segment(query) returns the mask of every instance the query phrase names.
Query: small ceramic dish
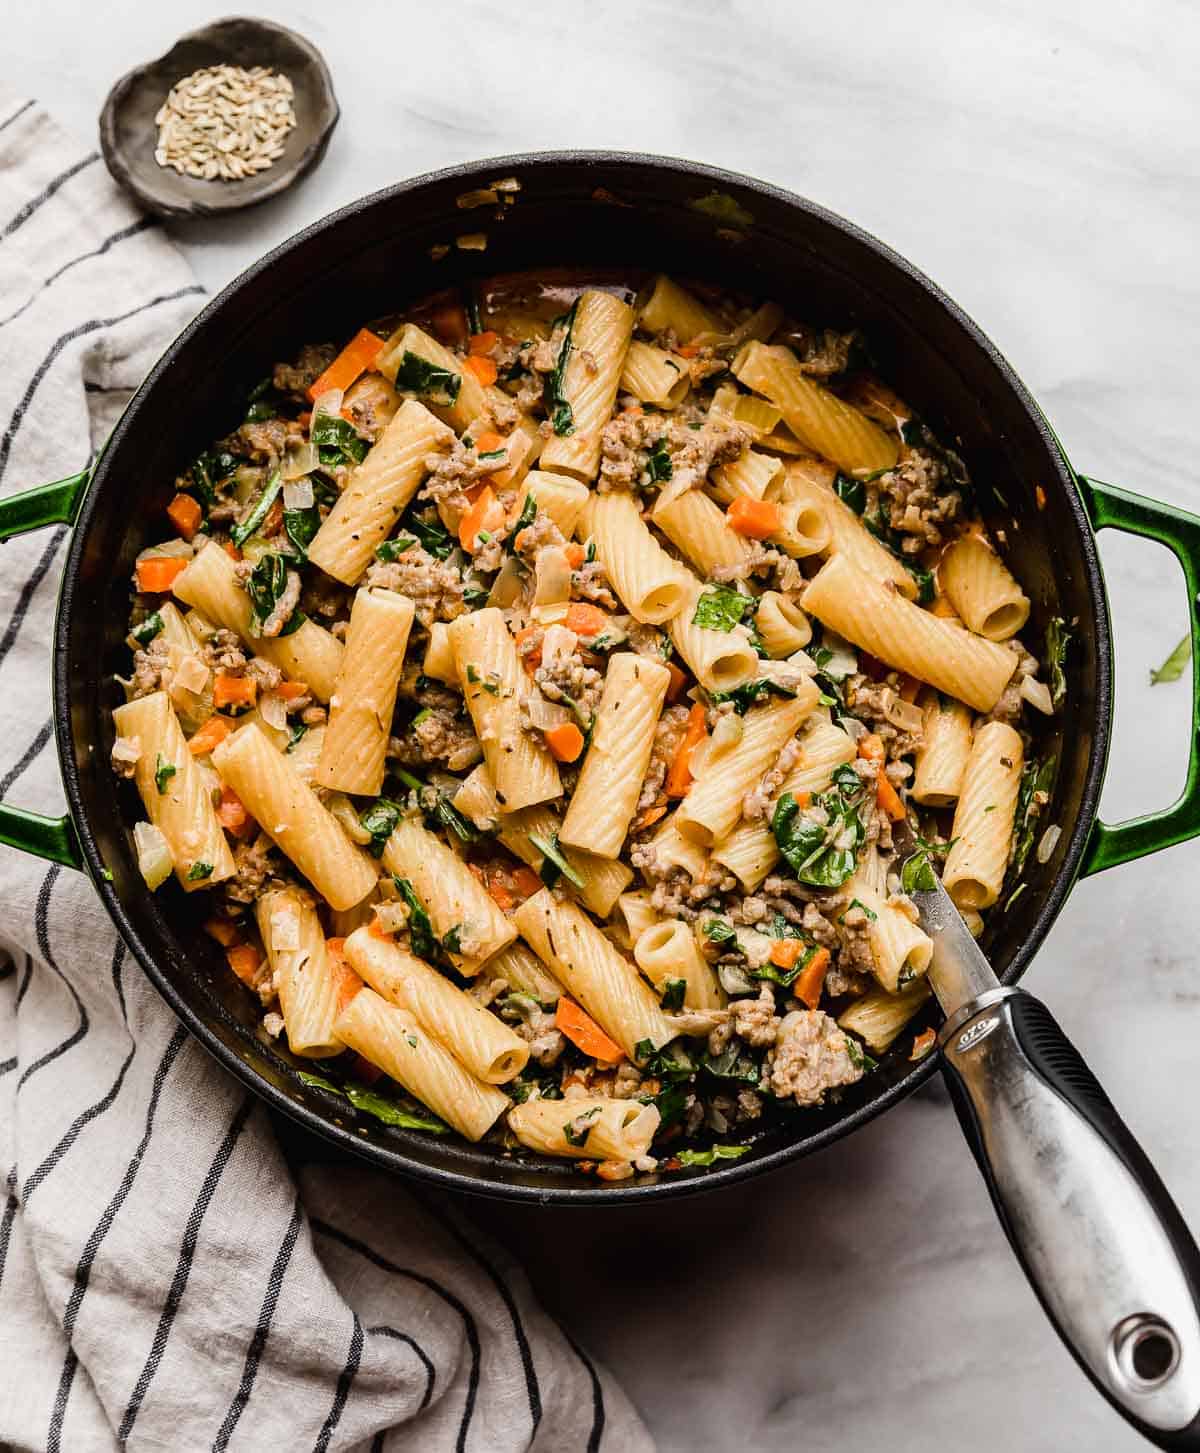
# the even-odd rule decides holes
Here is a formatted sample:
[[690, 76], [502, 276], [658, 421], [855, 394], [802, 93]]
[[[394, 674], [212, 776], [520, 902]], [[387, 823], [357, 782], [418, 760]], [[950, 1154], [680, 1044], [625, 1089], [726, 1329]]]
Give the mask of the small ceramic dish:
[[[323, 155], [340, 114], [327, 64], [313, 45], [294, 31], [264, 20], [235, 17], [219, 21], [183, 36], [166, 54], [129, 72], [111, 89], [100, 116], [101, 148], [109, 172], [144, 208], [161, 216], [178, 218], [211, 216], [256, 204], [281, 193], [315, 166]], [[200, 180], [159, 165], [154, 158], [157, 138], [156, 115], [174, 84], [195, 70], [218, 64], [269, 66], [292, 79], [296, 126], [287, 136], [284, 153], [272, 166], [247, 178], [235, 180]]]

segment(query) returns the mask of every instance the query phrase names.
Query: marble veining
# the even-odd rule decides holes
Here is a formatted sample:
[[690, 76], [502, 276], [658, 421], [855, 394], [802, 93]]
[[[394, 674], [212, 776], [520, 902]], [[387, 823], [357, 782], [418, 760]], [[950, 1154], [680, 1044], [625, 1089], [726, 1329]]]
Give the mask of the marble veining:
[[[213, 288], [306, 222], [369, 190], [420, 171], [481, 155], [563, 145], [625, 147], [688, 155], [763, 177], [811, 196], [881, 235], [937, 279], [995, 339], [1043, 405], [1080, 470], [1200, 510], [1194, 399], [1200, 376], [1200, 297], [1193, 274], [1200, 215], [1194, 69], [1200, 14], [1183, 0], [1143, 7], [1022, 0], [818, 7], [777, 0], [645, 0], [641, 3], [419, 6], [365, 0], [348, 10], [270, 3], [259, 10], [306, 33], [328, 56], [344, 115], [322, 168], [292, 193], [238, 219], [182, 225], [171, 232]], [[936, 1445], [1028, 1453], [1115, 1453], [1143, 1446], [1093, 1394], [1045, 1324], [1008, 1251], [939, 1084], [846, 1142], [765, 1181], [669, 1208], [556, 1213], [477, 1205], [474, 1212], [516, 1250], [548, 1304], [621, 1376], [666, 1450], [812, 1453], [879, 1446], [906, 1453]], [[1200, 1164], [1195, 1155], [1200, 987], [1194, 904], [1200, 846], [1190, 845], [1080, 885], [1029, 975], [1083, 1050], [1192, 1219], [1200, 1223]], [[1190, 710], [1186, 682], [1150, 690], [1146, 674], [1182, 634], [1188, 610], [1179, 573], [1156, 546], [1104, 539], [1117, 642], [1117, 729], [1103, 811], [1112, 820], [1167, 803], [1182, 782]], [[71, 0], [46, 0], [5, 31], [7, 66], [82, 134], [89, 134], [111, 79], [215, 13], [199, 0], [114, 1], [86, 21], [86, 44]]]

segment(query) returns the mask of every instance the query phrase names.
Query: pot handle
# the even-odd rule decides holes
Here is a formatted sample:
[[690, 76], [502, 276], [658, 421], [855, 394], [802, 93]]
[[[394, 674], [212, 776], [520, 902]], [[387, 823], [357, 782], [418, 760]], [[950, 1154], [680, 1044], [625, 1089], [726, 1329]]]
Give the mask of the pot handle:
[[[0, 500], [0, 542], [48, 525], [73, 523], [90, 481], [91, 465], [81, 472], [53, 483], [36, 487]], [[38, 857], [77, 869], [83, 868], [83, 859], [73, 824], [69, 817], [53, 818], [30, 812], [0, 801], [0, 844], [11, 846]]]
[[1200, 526], [1200, 517], [1094, 479], [1075, 476], [1095, 530], [1114, 528], [1164, 544], [1176, 555], [1183, 570], [1189, 594], [1194, 728], [1191, 739], [1186, 783], [1178, 800], [1166, 809], [1117, 824], [1107, 824], [1096, 818], [1082, 862], [1081, 877], [1158, 851], [1200, 835], [1200, 667]]

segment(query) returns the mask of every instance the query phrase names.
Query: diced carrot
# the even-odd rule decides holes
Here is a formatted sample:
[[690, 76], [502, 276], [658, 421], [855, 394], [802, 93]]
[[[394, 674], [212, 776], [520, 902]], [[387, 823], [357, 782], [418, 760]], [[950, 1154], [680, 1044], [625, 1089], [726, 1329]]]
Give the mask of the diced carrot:
[[230, 967], [238, 978], [248, 986], [253, 987], [257, 971], [264, 957], [258, 947], [252, 944], [240, 944], [226, 950], [226, 956]]
[[260, 527], [259, 532], [264, 538], [269, 538], [279, 533], [283, 526], [283, 505], [281, 497], [277, 497], [273, 502], [267, 512]]
[[894, 786], [886, 774], [884, 764], [880, 762], [877, 779], [876, 801], [891, 822], [897, 822], [906, 818], [906, 809]]
[[578, 1004], [562, 995], [556, 1005], [555, 1025], [573, 1044], [585, 1054], [603, 1063], [614, 1063], [624, 1058], [623, 1052], [585, 1012]]
[[932, 614], [941, 618], [950, 619], [957, 619], [957, 613], [949, 598], [943, 594], [938, 593], [929, 608]]
[[673, 798], [682, 798], [688, 793], [692, 780], [690, 766], [693, 750], [706, 738], [706, 716], [704, 706], [695, 703], [690, 710], [686, 731], [668, 770], [665, 785], [667, 796]]
[[508, 912], [514, 906], [515, 900], [507, 886], [497, 880], [490, 880], [487, 884], [487, 890], [489, 895], [502, 912]]
[[820, 1003], [825, 977], [831, 962], [831, 955], [827, 948], [822, 947], [817, 949], [796, 980], [793, 990], [794, 995], [810, 1009], [815, 1010]]
[[194, 537], [203, 517], [200, 505], [192, 496], [184, 493], [177, 493], [172, 500], [166, 512], [177, 532], [182, 538], [189, 541]]
[[248, 676], [236, 677], [220, 671], [215, 677], [213, 684], [213, 697], [214, 707], [219, 710], [229, 706], [252, 707], [256, 701], [257, 686], [254, 678]]
[[881, 737], [877, 734], [869, 733], [860, 738], [858, 745], [858, 756], [866, 760], [878, 763], [884, 762], [885, 756], [885, 748]]
[[393, 942], [393, 937], [390, 931], [386, 930], [381, 923], [377, 915], [373, 915], [368, 926], [368, 931], [370, 935], [386, 942]]
[[524, 643], [535, 636], [539, 628], [534, 626], [526, 626], [515, 633], [514, 640], [526, 671], [532, 675], [541, 662], [542, 656], [542, 649], [540, 643], [533, 649], [526, 653], [521, 653], [520, 649]]
[[532, 896], [541, 890], [544, 885], [537, 873], [527, 866], [522, 865], [511, 870], [510, 875], [517, 891], [526, 897]]
[[279, 683], [274, 689], [279, 696], [288, 701], [295, 700], [307, 694], [309, 689], [305, 683], [285, 680]]
[[569, 566], [573, 570], [578, 570], [585, 562], [585, 548], [577, 542], [571, 542], [565, 548], [564, 553]]
[[352, 1062], [354, 1074], [357, 1079], [369, 1085], [374, 1083], [384, 1076], [384, 1071], [360, 1054], [356, 1054]]
[[777, 967], [787, 970], [792, 968], [799, 959], [804, 949], [804, 945], [801, 940], [792, 938], [785, 938], [773, 941], [768, 957], [771, 963]]
[[915, 677], [902, 673], [900, 679], [898, 694], [903, 701], [910, 703], [915, 701], [922, 688], [922, 683]]
[[691, 344], [687, 344], [679, 347], [675, 350], [679, 356], [688, 359], [694, 358], [699, 355], [700, 349], [699, 345]]
[[314, 382], [307, 391], [310, 399], [315, 402], [320, 395], [332, 389], [347, 390], [362, 374], [373, 366], [379, 354], [385, 345], [385, 341], [366, 329], [360, 329], [329, 366]]
[[672, 703], [676, 702], [681, 696], [686, 688], [689, 679], [687, 674], [674, 661], [667, 661], [666, 665], [671, 677], [666, 694], [666, 700]]
[[186, 559], [174, 556], [152, 556], [140, 560], [136, 567], [136, 579], [138, 591], [149, 593], [163, 593], [172, 589], [173, 582], [189, 563]]
[[223, 548], [230, 558], [237, 562], [243, 560], [243, 553], [240, 548], [233, 544], [232, 541], [227, 540], [223, 544]]
[[739, 496], [730, 503], [726, 512], [728, 523], [734, 531], [746, 537], [764, 541], [778, 531], [781, 525], [781, 515], [778, 505], [771, 501], [756, 499], [746, 496]]
[[609, 623], [609, 617], [603, 610], [589, 603], [574, 602], [569, 605], [563, 624], [569, 630], [582, 637], [594, 637], [603, 631]]
[[667, 807], [665, 803], [658, 803], [647, 808], [635, 819], [634, 830], [641, 831], [661, 820], [666, 815]]
[[331, 955], [338, 960], [344, 960], [345, 937], [338, 936], [327, 938], [325, 942], [327, 954]]
[[240, 935], [238, 926], [229, 919], [215, 917], [205, 921], [203, 925], [204, 930], [222, 946], [228, 948], [234, 947], [238, 942]]
[[478, 864], [472, 862], [467, 864], [469, 870], [476, 880], [486, 887], [488, 882], [488, 877], [483, 867]]
[[467, 338], [469, 329], [464, 307], [457, 303], [448, 303], [435, 310], [431, 316], [432, 327], [441, 339], [453, 343], [461, 343]]
[[189, 752], [195, 756], [201, 756], [211, 752], [231, 731], [230, 723], [224, 718], [214, 715], [207, 720], [188, 741]]
[[493, 431], [484, 431], [475, 442], [475, 447], [478, 454], [491, 453], [504, 447], [505, 441], [502, 436]]
[[487, 387], [495, 383], [498, 376], [498, 369], [496, 363], [489, 357], [481, 355], [470, 355], [462, 361], [464, 368], [473, 374], [480, 384]]
[[230, 787], [223, 785], [221, 791], [221, 797], [216, 809], [216, 815], [220, 825], [239, 837], [244, 837], [255, 831], [257, 826], [236, 794]]
[[909, 1058], [913, 1062], [918, 1061], [926, 1057], [933, 1048], [936, 1041], [936, 1033], [934, 1029], [928, 1028], [920, 1034], [915, 1036]]
[[338, 959], [332, 964], [336, 998], [336, 1011], [339, 1015], [364, 986], [363, 981], [344, 959]]
[[[1035, 499], [1038, 510], [1042, 511], [1046, 508], [1047, 498], [1044, 488], [1040, 484], [1035, 486]], [[927, 1031], [927, 1033], [932, 1033], [932, 1031]]]
[[459, 537], [462, 548], [473, 554], [480, 546], [479, 536], [483, 533], [491, 534], [504, 527], [505, 521], [505, 512], [490, 485], [485, 487], [462, 518], [459, 528]]
[[644, 412], [641, 406], [637, 405], [622, 408], [622, 414], [626, 416], [639, 417], [643, 416]]
[[559, 763], [570, 763], [576, 761], [582, 752], [584, 745], [584, 737], [578, 726], [572, 722], [566, 722], [547, 730], [544, 734], [545, 742], [551, 754]]
[[497, 332], [489, 329], [476, 334], [472, 334], [468, 339], [468, 350], [470, 355], [483, 355], [491, 353], [500, 340]]
[[800, 809], [808, 808], [812, 802], [812, 793], [809, 791], [801, 791], [793, 794]]

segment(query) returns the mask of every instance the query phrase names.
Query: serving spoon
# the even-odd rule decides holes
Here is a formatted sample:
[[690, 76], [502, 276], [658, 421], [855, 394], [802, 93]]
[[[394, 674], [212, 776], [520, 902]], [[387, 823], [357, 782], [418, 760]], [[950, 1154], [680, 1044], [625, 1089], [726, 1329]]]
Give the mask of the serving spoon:
[[[934, 947], [927, 976], [946, 1018], [938, 1038], [945, 1081], [1005, 1232], [1055, 1331], [1100, 1392], [1148, 1440], [1164, 1450], [1200, 1450], [1200, 1250], [1156, 1171], [1074, 1046], [1042, 1002], [1026, 990], [1002, 986], [940, 881], [927, 868], [910, 894]], [[906, 823], [896, 827], [895, 844], [904, 857], [919, 850]]]

